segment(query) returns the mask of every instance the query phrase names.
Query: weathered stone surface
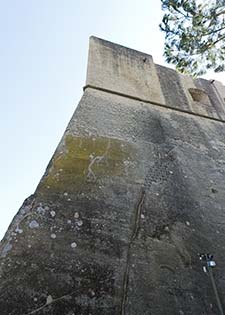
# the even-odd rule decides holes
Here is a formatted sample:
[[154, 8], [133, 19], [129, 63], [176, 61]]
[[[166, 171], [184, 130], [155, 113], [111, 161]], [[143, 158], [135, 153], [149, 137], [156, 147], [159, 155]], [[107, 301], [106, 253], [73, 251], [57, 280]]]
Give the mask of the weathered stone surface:
[[[14, 219], [1, 243], [0, 254], [0, 309], [2, 315], [43, 315], [48, 314], [75, 315], [130, 315], [219, 314], [209, 278], [202, 271], [198, 256], [200, 252], [214, 253], [218, 265], [215, 270], [215, 278], [223, 305], [225, 293], [225, 244], [224, 240], [225, 228], [224, 194], [225, 178], [225, 134], [224, 123], [214, 116], [215, 110], [222, 115], [224, 109], [222, 97], [218, 106], [214, 92], [208, 96], [212, 110], [201, 116], [201, 113], [191, 113], [194, 107], [189, 107], [190, 102], [182, 90], [182, 83], [176, 83], [175, 76], [167, 85], [162, 77], [164, 69], [158, 68], [161, 90], [169, 108], [111, 93], [95, 88], [86, 88], [79, 105], [35, 193], [26, 200]], [[194, 88], [199, 89], [199, 83], [209, 90], [210, 82], [197, 81]], [[179, 91], [177, 100], [171, 89], [174, 83]], [[111, 44], [116, 52], [117, 45]], [[221, 85], [219, 93], [224, 93]], [[128, 54], [138, 54], [132, 51]]]
[[[207, 117], [215, 118], [221, 120], [225, 120], [225, 110], [224, 112], [225, 100], [224, 96], [225, 94], [225, 89], [222, 85], [215, 81], [211, 81], [202, 79], [194, 79], [188, 76], [177, 73], [175, 70], [160, 66], [157, 65], [157, 71], [163, 95], [164, 95], [165, 105], [175, 109], [186, 111], [194, 114], [203, 115]], [[197, 91], [200, 96], [197, 100], [194, 100], [191, 94], [192, 89]]]
[[95, 37], [91, 37], [90, 39], [88, 68], [87, 75], [86, 85], [88, 85], [102, 88], [119, 93], [121, 93], [161, 103], [165, 102], [160, 86], [155, 65], [151, 56], [128, 48], [105, 41]]

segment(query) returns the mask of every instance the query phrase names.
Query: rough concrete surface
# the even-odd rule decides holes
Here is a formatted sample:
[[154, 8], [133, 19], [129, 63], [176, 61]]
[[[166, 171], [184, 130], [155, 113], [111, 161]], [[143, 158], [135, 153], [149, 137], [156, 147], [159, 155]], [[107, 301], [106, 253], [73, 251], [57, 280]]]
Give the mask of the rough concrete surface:
[[[102, 76], [99, 58], [96, 72], [97, 82], [89, 64], [88, 72], [92, 74], [79, 105], [34, 194], [27, 199], [13, 220], [0, 246], [0, 315], [6, 315], [145, 315], [172, 315], [176, 314], [215, 315], [219, 314], [208, 274], [203, 273], [198, 254], [202, 252], [214, 254], [217, 262], [214, 274], [222, 304], [225, 308], [225, 237], [225, 213], [224, 209], [225, 165], [224, 92], [223, 85], [200, 79], [194, 82], [191, 78], [180, 76], [173, 70], [154, 65], [149, 55], [150, 70], [155, 72], [148, 77], [157, 77], [155, 94], [151, 91], [149, 96], [133, 95], [128, 96], [125, 89], [108, 91], [113, 87], [97, 84]], [[143, 58], [143, 54], [96, 38], [91, 38], [92, 64], [95, 59], [94, 50], [105, 58], [105, 47], [111, 47], [115, 60], [127, 58]], [[117, 70], [124, 79], [125, 65]], [[128, 79], [124, 84], [134, 90]], [[102, 66], [102, 70], [106, 77], [106, 67]], [[132, 72], [132, 62], [128, 70]], [[139, 66], [135, 62], [134, 71]], [[142, 77], [138, 71], [138, 81]], [[157, 100], [151, 95], [159, 95]]]

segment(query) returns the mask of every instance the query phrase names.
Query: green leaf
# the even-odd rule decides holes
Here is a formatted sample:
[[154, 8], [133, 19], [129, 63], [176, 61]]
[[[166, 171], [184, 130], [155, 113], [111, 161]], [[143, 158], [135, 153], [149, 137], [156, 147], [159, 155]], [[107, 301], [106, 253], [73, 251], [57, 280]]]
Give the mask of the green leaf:
[[165, 11], [160, 28], [165, 33], [164, 55], [167, 62], [174, 64], [179, 71], [192, 74], [194, 76], [203, 74], [209, 69], [214, 69], [215, 72], [224, 71], [225, 65], [225, 0], [221, 0], [209, 2], [202, 0], [197, 5], [195, 0], [161, 0], [163, 10]]

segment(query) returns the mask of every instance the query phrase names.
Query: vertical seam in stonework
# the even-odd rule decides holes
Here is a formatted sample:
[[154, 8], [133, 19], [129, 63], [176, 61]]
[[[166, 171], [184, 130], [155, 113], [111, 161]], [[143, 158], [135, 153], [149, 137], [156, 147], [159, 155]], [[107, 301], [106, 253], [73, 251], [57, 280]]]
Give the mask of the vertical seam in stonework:
[[137, 237], [140, 226], [140, 220], [141, 212], [145, 197], [145, 191], [143, 190], [142, 189], [140, 199], [137, 206], [135, 210], [135, 219], [133, 228], [127, 252], [126, 265], [123, 282], [122, 302], [121, 303], [121, 315], [125, 315], [125, 310], [127, 297], [127, 293], [129, 276], [130, 262], [131, 248], [133, 243]]

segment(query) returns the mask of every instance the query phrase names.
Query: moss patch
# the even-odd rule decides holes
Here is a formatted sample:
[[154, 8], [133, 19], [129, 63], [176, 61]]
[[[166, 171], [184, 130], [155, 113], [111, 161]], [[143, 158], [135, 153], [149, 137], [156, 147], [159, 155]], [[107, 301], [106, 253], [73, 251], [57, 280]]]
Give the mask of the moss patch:
[[70, 135], [66, 135], [64, 142], [64, 148], [63, 153], [57, 154], [52, 159], [47, 175], [42, 180], [39, 187], [42, 191], [46, 189], [50, 192], [52, 190], [59, 193], [75, 191], [80, 189], [84, 184], [95, 183], [100, 181], [102, 177], [125, 176], [125, 161], [131, 160], [133, 149], [130, 144], [116, 139], [101, 137], [93, 138], [95, 137], [77, 137]]

